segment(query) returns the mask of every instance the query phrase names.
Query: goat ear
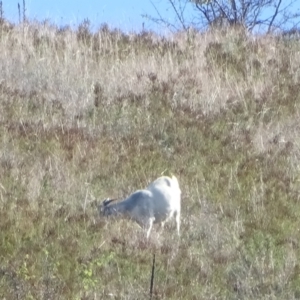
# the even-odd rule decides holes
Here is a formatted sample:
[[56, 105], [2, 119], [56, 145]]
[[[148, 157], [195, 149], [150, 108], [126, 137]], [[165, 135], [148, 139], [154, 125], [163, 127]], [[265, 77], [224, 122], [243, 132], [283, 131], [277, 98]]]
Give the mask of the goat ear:
[[104, 206], [108, 204], [110, 202], [111, 202], [109, 198], [105, 198], [107, 199], [104, 199], [102, 203]]
[[106, 199], [102, 202], [103, 206], [106, 206], [113, 201], [117, 200], [116, 199], [112, 199], [108, 198]]

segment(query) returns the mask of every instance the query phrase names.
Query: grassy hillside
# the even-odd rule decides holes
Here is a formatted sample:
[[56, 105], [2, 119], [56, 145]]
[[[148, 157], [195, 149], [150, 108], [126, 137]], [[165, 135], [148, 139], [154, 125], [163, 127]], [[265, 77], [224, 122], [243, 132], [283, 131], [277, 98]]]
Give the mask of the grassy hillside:
[[[103, 27], [97, 33], [91, 34], [87, 21], [81, 25], [77, 31], [34, 22], [17, 26], [1, 23], [0, 31], [0, 299], [144, 299], [148, 298], [153, 252], [156, 257], [153, 299], [300, 299], [300, 293], [300, 169], [300, 87], [300, 40], [271, 36], [252, 37], [239, 30], [188, 34], [179, 33], [164, 39], [147, 32], [129, 35]], [[175, 225], [171, 223], [162, 233], [156, 226], [147, 242], [144, 237], [145, 233], [135, 224], [124, 220], [107, 221], [97, 215], [97, 208], [90, 203], [95, 199], [110, 197], [124, 197], [136, 189], [143, 188], [167, 169], [177, 175], [183, 192], [181, 239], [177, 239]]]

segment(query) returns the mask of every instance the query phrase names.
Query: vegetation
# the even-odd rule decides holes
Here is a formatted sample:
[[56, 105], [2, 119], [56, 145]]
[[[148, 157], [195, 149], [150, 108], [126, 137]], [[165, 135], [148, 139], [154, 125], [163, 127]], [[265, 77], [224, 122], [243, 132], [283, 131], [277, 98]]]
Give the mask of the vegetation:
[[143, 15], [148, 19], [158, 24], [164, 25], [173, 30], [189, 30], [189, 28], [196, 28], [201, 30], [209, 28], [218, 28], [242, 26], [250, 32], [264, 32], [271, 33], [283, 31], [287, 34], [292, 34], [299, 33], [300, 12], [296, 5], [297, 0], [290, 0], [286, 1], [278, 0], [232, 0], [228, 1], [210, 0], [164, 0], [165, 4], [169, 4], [169, 9], [173, 12], [175, 16], [173, 20], [164, 17], [159, 8], [153, 2], [152, 4], [156, 12], [156, 16]]
[[[300, 184], [299, 120], [300, 106], [300, 40], [274, 36], [249, 36], [243, 30], [211, 31], [204, 33], [177, 33], [165, 39], [150, 32], [128, 35], [104, 26], [96, 33], [90, 33], [89, 22], [85, 20], [76, 31], [44, 23], [27, 22], [16, 26], [2, 21], [0, 29], [0, 255], [0, 299], [143, 299], [148, 298], [153, 254], [157, 256], [152, 299], [300, 299], [300, 202], [299, 198]], [[182, 223], [180, 240], [170, 227], [161, 232], [156, 226], [147, 242], [144, 233], [135, 223], [123, 220], [107, 221], [97, 215], [97, 210], [92, 204], [93, 200], [126, 196], [134, 190], [145, 186], [167, 169], [178, 177], [182, 191]]]

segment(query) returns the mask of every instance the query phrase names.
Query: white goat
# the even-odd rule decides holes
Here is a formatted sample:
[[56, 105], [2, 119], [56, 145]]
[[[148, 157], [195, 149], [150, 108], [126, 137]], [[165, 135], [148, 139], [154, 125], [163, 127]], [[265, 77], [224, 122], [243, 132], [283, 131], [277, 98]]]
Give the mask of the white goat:
[[120, 215], [136, 221], [140, 226], [147, 229], [147, 237], [148, 239], [154, 223], [161, 223], [162, 227], [164, 227], [164, 223], [175, 215], [178, 235], [180, 230], [181, 193], [178, 181], [175, 176], [170, 177], [162, 176], [151, 183], [146, 189], [138, 190], [125, 199], [119, 202], [114, 202], [115, 200], [106, 199], [99, 207], [100, 214], [105, 216], [116, 215]]

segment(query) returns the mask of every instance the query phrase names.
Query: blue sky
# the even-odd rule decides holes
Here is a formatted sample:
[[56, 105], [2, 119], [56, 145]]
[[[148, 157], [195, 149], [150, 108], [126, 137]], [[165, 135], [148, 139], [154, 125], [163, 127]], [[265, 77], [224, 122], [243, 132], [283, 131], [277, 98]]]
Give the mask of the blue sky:
[[[40, 20], [49, 19], [56, 24], [75, 25], [81, 22], [84, 18], [88, 18], [93, 26], [96, 27], [100, 24], [106, 23], [112, 27], [121, 28], [126, 31], [141, 31], [143, 22], [145, 23], [145, 28], [151, 28], [155, 25], [142, 17], [143, 14], [156, 15], [155, 10], [150, 0], [112, 0], [108, 1], [100, 0], [97, 1], [93, 0], [88, 1], [72, 0], [50, 1], [52, 0], [26, 0], [26, 14], [29, 19], [36, 19]], [[3, 5], [4, 15], [7, 19], [16, 23], [18, 22], [18, 1], [22, 7], [23, 0], [3, 0]], [[173, 13], [169, 8], [167, 1], [163, 0], [153, 0], [153, 2], [163, 15], [169, 19], [173, 17]]]
[[[43, 20], [48, 19], [52, 22], [58, 25], [77, 25], [86, 18], [90, 20], [92, 25], [92, 29], [97, 29], [101, 23], [106, 23], [113, 28], [121, 28], [124, 32], [133, 31], [141, 31], [144, 22], [146, 29], [152, 29], [157, 30], [154, 24], [141, 16], [145, 14], [158, 17], [152, 2], [157, 8], [163, 17], [172, 22], [175, 18], [174, 13], [167, 0], [104, 0], [62, 0], [58, 1], [52, 0], [26, 0], [26, 14], [29, 19], [34, 19]], [[18, 13], [18, 1], [22, 7], [23, 0], [2, 0], [4, 13], [5, 18], [17, 24], [19, 18]], [[281, 4], [285, 5], [291, 1], [295, 1], [294, 11], [300, 8], [300, 1], [296, 0], [283, 0]], [[187, 11], [190, 16], [192, 15], [192, 9]], [[160, 26], [160, 31], [165, 31]]]

